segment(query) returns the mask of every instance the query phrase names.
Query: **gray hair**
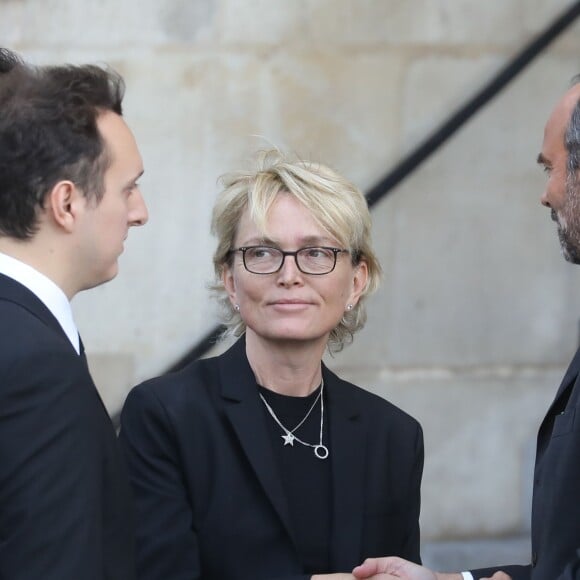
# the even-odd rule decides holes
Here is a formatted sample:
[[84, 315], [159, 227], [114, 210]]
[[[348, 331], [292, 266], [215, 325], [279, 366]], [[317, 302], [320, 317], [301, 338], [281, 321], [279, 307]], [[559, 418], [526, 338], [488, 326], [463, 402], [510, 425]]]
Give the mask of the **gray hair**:
[[[576, 104], [572, 112], [565, 136], [565, 146], [568, 153], [567, 170], [568, 168], [568, 178], [572, 183], [576, 183], [578, 178], [577, 173], [580, 168], [580, 98]], [[580, 74], [572, 79], [572, 85], [580, 84]]]

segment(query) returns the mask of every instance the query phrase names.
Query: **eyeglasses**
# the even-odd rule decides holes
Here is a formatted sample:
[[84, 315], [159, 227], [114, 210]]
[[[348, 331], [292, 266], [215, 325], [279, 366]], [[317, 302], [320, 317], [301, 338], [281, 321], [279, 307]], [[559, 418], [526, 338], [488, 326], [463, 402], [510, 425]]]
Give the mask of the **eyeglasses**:
[[272, 274], [278, 272], [283, 266], [286, 256], [293, 256], [297, 267], [303, 274], [318, 275], [323, 275], [331, 272], [335, 269], [338, 253], [349, 253], [349, 250], [330, 247], [307, 247], [294, 251], [283, 251], [275, 247], [263, 246], [248, 246], [233, 249], [229, 252], [241, 252], [245, 269], [250, 273], [259, 274]]

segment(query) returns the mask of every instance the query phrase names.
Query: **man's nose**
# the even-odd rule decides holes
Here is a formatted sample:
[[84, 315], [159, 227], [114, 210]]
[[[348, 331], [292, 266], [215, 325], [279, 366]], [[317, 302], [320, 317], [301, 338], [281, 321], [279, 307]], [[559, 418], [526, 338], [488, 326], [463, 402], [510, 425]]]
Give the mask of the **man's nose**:
[[149, 216], [147, 206], [141, 193], [138, 189], [135, 194], [134, 205], [132, 209], [130, 218], [130, 222], [132, 226], [142, 226], [146, 224], [148, 220]]
[[548, 191], [549, 190], [545, 189], [540, 198], [540, 201], [543, 206], [547, 207], [551, 207], [551, 205], [549, 201], [548, 192]]

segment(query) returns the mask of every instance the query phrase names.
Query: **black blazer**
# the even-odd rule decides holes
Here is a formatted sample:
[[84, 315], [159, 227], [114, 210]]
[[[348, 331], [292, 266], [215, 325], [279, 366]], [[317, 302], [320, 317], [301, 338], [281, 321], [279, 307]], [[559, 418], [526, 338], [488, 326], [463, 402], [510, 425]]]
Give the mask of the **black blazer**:
[[[137, 522], [137, 567], [139, 580], [246, 580], [307, 578], [295, 548], [286, 498], [277, 472], [265, 413], [245, 351], [245, 339], [240, 339], [229, 351], [218, 357], [194, 362], [180, 372], [145, 382], [131, 391], [122, 412], [120, 439], [127, 459], [136, 502]], [[333, 487], [331, 557], [333, 571], [349, 571], [369, 556], [398, 555], [419, 563], [419, 533], [420, 485], [423, 463], [422, 430], [416, 421], [384, 400], [342, 380], [323, 367], [331, 441], [330, 456]]]
[[78, 356], [55, 318], [36, 296], [22, 285], [0, 274], [0, 580], [124, 580], [134, 578], [133, 534], [132, 509], [128, 477], [117, 446], [114, 430], [89, 374], [84, 354]]
[[508, 566], [474, 571], [474, 577], [479, 578], [490, 576], [497, 570], [505, 570], [515, 580], [580, 580], [580, 382], [579, 378], [580, 364], [580, 349], [576, 354], [542, 423], [538, 433], [532, 509], [532, 563], [527, 566]]

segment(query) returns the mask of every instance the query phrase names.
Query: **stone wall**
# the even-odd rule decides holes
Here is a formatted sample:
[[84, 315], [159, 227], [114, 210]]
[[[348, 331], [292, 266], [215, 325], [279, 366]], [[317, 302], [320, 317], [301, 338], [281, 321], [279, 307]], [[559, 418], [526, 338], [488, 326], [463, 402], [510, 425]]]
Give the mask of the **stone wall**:
[[[332, 165], [367, 190], [571, 2], [564, 0], [132, 0], [125, 1], [5, 0], [0, 2], [0, 38], [35, 63], [102, 61], [120, 69], [127, 81], [126, 116], [140, 144], [147, 170], [141, 184], [152, 215], [146, 228], [131, 232], [117, 280], [74, 299], [75, 312], [98, 382], [113, 414], [133, 383], [163, 371], [218, 322], [205, 287], [211, 276], [209, 217], [220, 173], [246, 165], [254, 150], [273, 144]], [[375, 241], [385, 272], [382, 288], [369, 304], [369, 323], [352, 346], [328, 363], [348, 378], [386, 397], [420, 419], [425, 429], [426, 449], [422, 523], [425, 541], [494, 537], [527, 533], [535, 431], [577, 344], [580, 303], [580, 271], [562, 262], [553, 224], [539, 202], [544, 180], [535, 163], [547, 114], [573, 75], [579, 71], [580, 26], [574, 26], [445, 146], [374, 209]]]

